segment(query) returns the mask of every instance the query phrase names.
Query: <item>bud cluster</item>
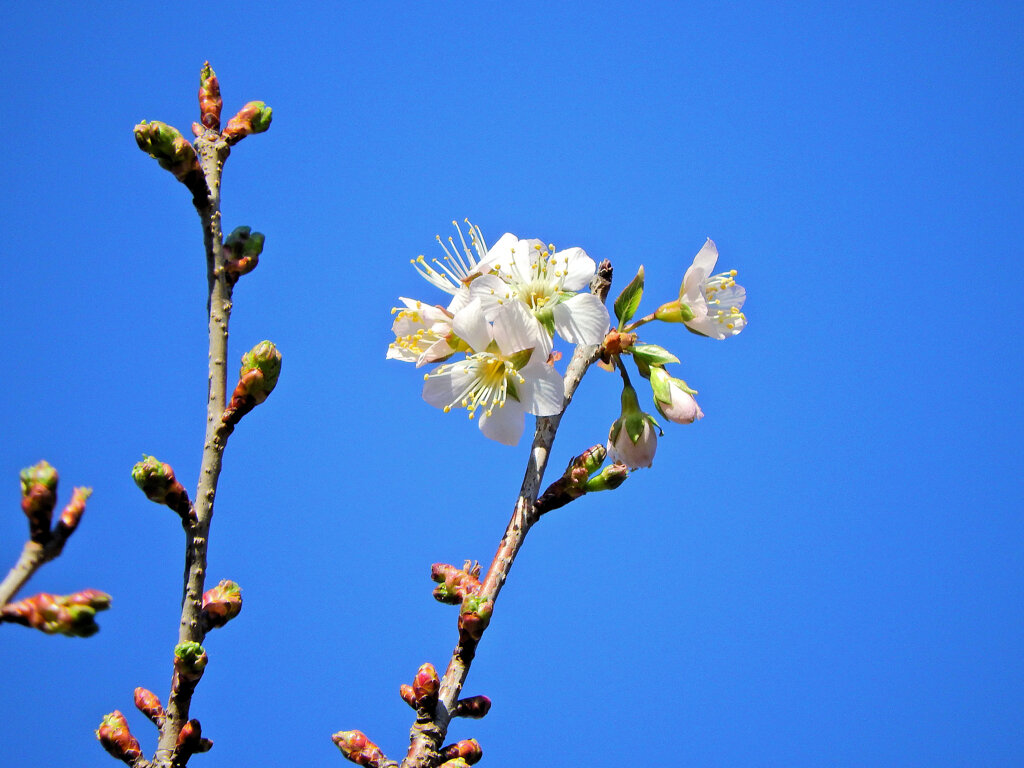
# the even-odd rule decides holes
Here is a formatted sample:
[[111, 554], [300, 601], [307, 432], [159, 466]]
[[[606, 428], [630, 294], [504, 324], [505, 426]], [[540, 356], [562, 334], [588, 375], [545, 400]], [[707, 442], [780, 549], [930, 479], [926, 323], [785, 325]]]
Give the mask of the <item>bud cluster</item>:
[[478, 642], [489, 623], [493, 610], [494, 604], [492, 599], [474, 595], [466, 597], [462, 602], [459, 615], [458, 626], [460, 637], [460, 642]]
[[169, 464], [161, 462], [154, 457], [144, 454], [143, 460], [135, 464], [132, 470], [132, 478], [148, 499], [156, 503], [166, 505], [178, 514], [184, 525], [195, 521], [195, 515], [186, 490], [176, 478], [173, 469]]
[[243, 355], [238, 382], [233, 392], [230, 402], [222, 415], [222, 423], [234, 427], [244, 415], [266, 400], [275, 387], [280, 373], [282, 357], [274, 344], [269, 341], [263, 341]]
[[131, 734], [126, 718], [118, 709], [104, 716], [99, 728], [95, 733], [102, 746], [113, 757], [131, 766], [143, 756], [138, 740]]
[[480, 569], [478, 564], [471, 565], [468, 561], [463, 568], [459, 569], [452, 565], [443, 563], [436, 563], [431, 566], [431, 579], [440, 585], [433, 590], [433, 597], [442, 603], [453, 604], [459, 604], [468, 596], [478, 594], [481, 585], [479, 581]]
[[332, 735], [332, 740], [346, 758], [358, 765], [374, 768], [383, 768], [388, 762], [387, 758], [376, 744], [368, 739], [364, 733], [358, 730], [340, 731]]
[[96, 612], [109, 609], [111, 602], [111, 595], [92, 589], [86, 589], [64, 596], [43, 593], [3, 606], [0, 610], [3, 620], [28, 626], [49, 634], [59, 634], [75, 637], [88, 637], [100, 630], [95, 621]]
[[44, 545], [50, 539], [52, 514], [56, 504], [56, 495], [59, 477], [56, 469], [44, 460], [33, 466], [23, 469], [20, 473], [21, 495], [21, 507], [28, 519], [31, 540]]
[[540, 515], [563, 506], [588, 493], [618, 488], [626, 479], [629, 473], [627, 467], [621, 463], [614, 463], [600, 470], [608, 452], [604, 445], [595, 445], [570, 461], [562, 477], [551, 484], [537, 500], [535, 507], [537, 514]]

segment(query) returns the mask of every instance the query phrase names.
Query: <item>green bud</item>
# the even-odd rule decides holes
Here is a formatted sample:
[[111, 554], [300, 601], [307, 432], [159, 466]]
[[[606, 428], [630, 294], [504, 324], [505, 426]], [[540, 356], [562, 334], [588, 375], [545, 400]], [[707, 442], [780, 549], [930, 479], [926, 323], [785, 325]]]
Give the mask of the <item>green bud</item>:
[[20, 471], [21, 491], [23, 496], [27, 496], [35, 485], [40, 485], [50, 492], [56, 492], [59, 477], [56, 469], [44, 460]]
[[174, 647], [174, 667], [180, 676], [189, 680], [197, 680], [201, 677], [208, 662], [207, 654], [201, 644], [191, 641], [186, 641]]
[[586, 484], [586, 492], [596, 492], [615, 489], [622, 485], [629, 475], [629, 471], [626, 465], [622, 463], [615, 463], [606, 467], [598, 474], [588, 480]]
[[680, 300], [676, 300], [661, 305], [654, 313], [656, 319], [666, 322], [675, 323], [680, 323], [687, 322], [693, 319], [694, 314], [691, 308]]
[[[280, 353], [272, 342], [266, 340], [259, 343], [248, 352], [243, 355], [239, 378], [244, 378], [257, 369], [262, 376], [262, 381], [259, 387], [260, 391], [265, 392], [264, 399], [275, 387], [280, 373], [282, 357]], [[256, 392], [249, 392], [255, 396]]]

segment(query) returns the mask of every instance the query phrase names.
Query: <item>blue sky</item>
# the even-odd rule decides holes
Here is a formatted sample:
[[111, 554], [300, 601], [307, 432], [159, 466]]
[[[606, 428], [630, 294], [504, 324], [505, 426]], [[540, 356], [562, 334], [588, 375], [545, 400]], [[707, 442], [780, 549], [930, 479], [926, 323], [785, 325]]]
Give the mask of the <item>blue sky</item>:
[[[192, 765], [345, 765], [328, 736], [358, 727], [400, 759], [413, 715], [396, 693], [424, 660], [443, 666], [455, 639], [455, 611], [430, 599], [429, 564], [491, 558], [521, 479], [527, 450], [490, 443], [463, 416], [441, 414], [420, 400], [421, 373], [383, 358], [398, 295], [431, 296], [407, 260], [434, 252], [451, 219], [471, 218], [493, 242], [506, 230], [613, 260], [619, 289], [643, 263], [651, 308], [673, 296], [687, 264], [709, 235], [748, 291], [747, 330], [721, 343], [662, 326], [644, 337], [674, 350], [707, 416], [696, 425], [667, 429], [652, 469], [545, 518], [531, 535], [502, 595], [465, 690], [493, 698], [486, 720], [458, 722], [451, 736], [480, 740], [486, 766], [620, 765], [627, 758], [697, 766], [1010, 766], [1024, 763], [1022, 633], [1021, 338], [1011, 318], [1022, 281], [1022, 10], [1014, 3], [860, 3], [837, 10], [810, 3], [562, 3], [250, 4], [226, 11], [42, 4], [8, 9], [0, 49], [4, 236], [0, 248], [1, 346], [8, 358], [0, 407], [0, 479], [6, 478], [7, 513], [0, 516], [0, 562], [14, 563], [27, 531], [17, 501], [17, 471], [45, 457], [60, 470], [65, 498], [74, 484], [96, 488], [85, 519], [60, 559], [42, 568], [23, 594], [102, 588], [115, 596], [98, 635], [83, 642], [3, 626], [0, 647], [8, 663], [0, 700], [0, 740], [9, 763], [113, 765], [91, 736], [104, 712], [121, 708], [149, 755], [156, 735], [130, 703], [137, 684], [167, 695], [180, 596], [182, 533], [173, 514], [144, 500], [129, 475], [144, 451], [169, 462], [192, 490], [200, 461], [206, 387], [205, 268], [199, 224], [184, 189], [134, 146], [132, 125], [153, 118], [189, 129], [201, 63], [209, 58], [220, 78], [227, 116], [252, 98], [274, 107], [273, 128], [236, 146], [224, 173], [225, 228], [246, 224], [268, 236], [260, 267], [235, 290], [231, 359], [266, 337], [284, 352], [282, 380], [270, 400], [242, 422], [228, 449], [211, 539], [209, 580], [236, 579], [246, 595], [242, 616], [207, 639], [211, 663], [192, 705], [215, 749]], [[605, 435], [618, 410], [618, 379], [595, 370], [584, 382], [556, 442], [551, 471]]]

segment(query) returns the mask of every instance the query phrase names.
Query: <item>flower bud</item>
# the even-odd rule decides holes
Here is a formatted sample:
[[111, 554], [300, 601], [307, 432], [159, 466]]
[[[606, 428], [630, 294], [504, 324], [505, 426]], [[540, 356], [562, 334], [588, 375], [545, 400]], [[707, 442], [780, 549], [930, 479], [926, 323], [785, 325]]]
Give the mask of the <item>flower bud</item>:
[[241, 591], [238, 584], [229, 580], [222, 580], [217, 586], [203, 593], [203, 613], [207, 628], [214, 628], [223, 626], [240, 612], [242, 605]]
[[166, 505], [176, 512], [184, 521], [190, 519], [194, 516], [188, 495], [184, 488], [176, 478], [173, 470], [169, 464], [161, 462], [154, 457], [145, 455], [143, 460], [135, 464], [132, 470], [132, 477], [137, 486], [143, 491], [147, 498], [156, 503]]
[[493, 610], [493, 600], [479, 596], [474, 595], [465, 597], [462, 603], [458, 624], [460, 636], [473, 641], [478, 641], [489, 623]]
[[440, 768], [467, 768], [470, 764], [467, 760], [461, 757], [456, 757], [441, 764]]
[[73, 491], [73, 496], [71, 501], [64, 509], [59, 520], [58, 525], [61, 535], [65, 538], [74, 532], [85, 510], [86, 502], [91, 496], [93, 492], [91, 488], [81, 487], [76, 487]]
[[47, 634], [61, 634], [73, 637], [88, 637], [100, 630], [95, 621], [97, 611], [106, 610], [110, 604], [110, 596], [105, 593], [89, 589], [65, 596], [43, 593], [3, 606], [0, 612], [5, 620], [31, 627]]
[[442, 758], [448, 761], [462, 759], [466, 764], [471, 765], [477, 763], [482, 757], [482, 750], [478, 742], [474, 739], [465, 739], [453, 744], [443, 747], [441, 751]]
[[243, 355], [239, 381], [233, 393], [231, 401], [222, 416], [222, 422], [234, 426], [247, 413], [266, 400], [275, 387], [279, 376], [282, 358], [280, 353], [271, 341], [263, 341]]
[[203, 647], [198, 642], [186, 641], [174, 647], [174, 668], [180, 678], [189, 681], [199, 681], [209, 660]]
[[233, 145], [250, 134], [265, 132], [270, 126], [272, 119], [272, 110], [260, 101], [253, 101], [247, 103], [236, 115], [229, 120], [223, 131], [222, 135], [229, 145]]
[[179, 760], [192, 754], [209, 751], [213, 745], [212, 741], [201, 736], [201, 725], [197, 719], [191, 719], [182, 726], [176, 742], [177, 755]]
[[412, 685], [408, 684], [402, 684], [400, 687], [400, 696], [411, 708], [416, 709], [417, 707], [415, 694]]
[[200, 75], [199, 102], [202, 125], [214, 131], [219, 131], [222, 102], [218, 80], [209, 63], [205, 62]]
[[160, 121], [147, 122], [143, 121], [134, 128], [135, 139], [140, 148], [158, 161], [163, 168], [172, 172], [179, 181], [185, 181], [188, 176], [193, 173], [201, 174], [196, 153], [192, 144], [176, 129]]
[[588, 480], [586, 486], [587, 492], [596, 492], [608, 490], [614, 490], [623, 484], [629, 475], [629, 471], [626, 465], [620, 462], [616, 462], [606, 467], [598, 474]]
[[20, 471], [21, 495], [21, 506], [28, 519], [31, 540], [38, 543], [44, 543], [50, 539], [52, 514], [56, 501], [56, 494], [59, 476], [56, 470], [44, 460], [33, 466]]
[[131, 734], [125, 717], [120, 711], [116, 710], [104, 716], [99, 728], [95, 733], [99, 741], [106, 751], [114, 757], [130, 765], [143, 755], [138, 741]]
[[621, 397], [622, 410], [620, 418], [615, 421], [610, 429], [608, 441], [608, 452], [613, 461], [620, 461], [631, 468], [650, 467], [657, 448], [657, 436], [654, 430], [657, 424], [650, 415], [640, 410], [635, 390], [627, 383], [623, 389]]
[[257, 265], [264, 246], [265, 236], [258, 232], [252, 233], [250, 227], [242, 226], [235, 228], [225, 240], [224, 245], [228, 252], [225, 267], [233, 283], [242, 275], [251, 272]]
[[436, 669], [431, 663], [427, 662], [420, 666], [417, 672], [412, 685], [413, 699], [417, 707], [426, 707], [430, 710], [436, 702], [440, 686], [440, 681]]
[[162, 727], [165, 717], [165, 712], [160, 701], [158, 696], [148, 689], [141, 687], [137, 687], [134, 692], [134, 702], [136, 707], [158, 727]]
[[367, 738], [365, 734], [358, 730], [351, 731], [340, 731], [332, 735], [332, 740], [347, 759], [359, 765], [368, 766], [372, 768], [381, 768], [388, 760], [378, 746]]
[[671, 377], [662, 367], [652, 367], [650, 379], [656, 407], [660, 414], [672, 422], [680, 424], [689, 424], [700, 419], [704, 415], [693, 396], [697, 392], [687, 386], [685, 381]]
[[433, 592], [433, 596], [440, 602], [448, 604], [460, 604], [466, 596], [476, 594], [480, 588], [480, 583], [478, 579], [479, 572], [477, 569], [476, 574], [465, 569], [457, 569], [453, 565], [442, 563], [434, 563], [431, 569], [431, 579], [440, 584]]
[[479, 719], [483, 717], [488, 713], [491, 706], [491, 701], [488, 696], [481, 695], [477, 695], [457, 700], [453, 712], [453, 717], [461, 717], [475, 719]]

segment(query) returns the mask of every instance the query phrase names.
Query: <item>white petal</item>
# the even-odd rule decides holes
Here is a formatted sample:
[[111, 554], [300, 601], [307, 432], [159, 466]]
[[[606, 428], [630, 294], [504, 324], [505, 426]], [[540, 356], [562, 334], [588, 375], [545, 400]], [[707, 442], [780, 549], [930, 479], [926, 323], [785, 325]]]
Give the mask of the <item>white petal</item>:
[[458, 337], [462, 339], [476, 352], [483, 352], [491, 342], [492, 338], [491, 328], [488, 322], [478, 299], [473, 299], [452, 318], [452, 327]]
[[496, 275], [487, 274], [477, 278], [469, 286], [470, 298], [479, 300], [486, 318], [493, 322], [502, 303], [511, 300], [517, 300], [513, 296], [509, 285]]
[[506, 445], [517, 445], [524, 429], [524, 413], [522, 405], [514, 400], [508, 398], [502, 408], [495, 407], [490, 411], [490, 415], [482, 413], [479, 420], [479, 427], [486, 437]]
[[563, 302], [558, 304], [553, 308], [555, 329], [561, 337], [574, 344], [592, 345], [601, 343], [610, 328], [610, 318], [606, 307], [599, 298], [589, 293], [580, 293]]
[[470, 274], [486, 274], [499, 265], [507, 269], [512, 260], [511, 252], [518, 242], [518, 238], [510, 233], [505, 233], [488, 251], [485, 257], [478, 263], [477, 268]]
[[529, 281], [533, 265], [536, 261], [539, 247], [543, 248], [543, 243], [535, 238], [526, 240], [519, 240], [514, 249], [513, 258], [513, 263], [509, 265], [503, 265], [503, 270], [522, 281]]
[[416, 367], [418, 368], [424, 365], [441, 361], [446, 359], [453, 355], [454, 351], [448, 343], [447, 339], [442, 338], [426, 349], [416, 360]]
[[686, 326], [697, 333], [715, 339], [722, 340], [726, 338], [726, 334], [722, 328], [707, 315], [695, 316], [691, 321], [685, 321]]
[[462, 286], [454, 295], [452, 299], [446, 308], [448, 313], [453, 315], [466, 306], [470, 300], [470, 292], [468, 286]]
[[700, 268], [704, 270], [705, 275], [711, 275], [718, 260], [718, 252], [715, 243], [709, 238], [694, 258], [692, 266]]
[[456, 398], [456, 393], [461, 392], [462, 388], [456, 389], [457, 384], [465, 385], [466, 379], [466, 372], [457, 366], [453, 366], [442, 373], [432, 374], [425, 380], [422, 395], [424, 400], [429, 404], [438, 408], [444, 408], [453, 402]]
[[564, 406], [564, 384], [561, 376], [553, 366], [545, 363], [534, 363], [535, 358], [531, 358], [531, 362], [520, 371], [526, 381], [518, 387], [519, 395], [527, 412], [540, 416], [548, 416], [555, 415], [561, 412]]
[[563, 289], [571, 291], [578, 291], [589, 285], [596, 271], [596, 265], [593, 259], [587, 255], [583, 248], [573, 247], [554, 254], [552, 258], [565, 268], [567, 273], [563, 285]]
[[546, 359], [551, 350], [551, 339], [530, 311], [522, 302], [517, 300], [504, 304], [500, 308], [493, 325], [494, 338], [503, 355], [507, 356], [526, 349], [534, 349], [534, 358]]

